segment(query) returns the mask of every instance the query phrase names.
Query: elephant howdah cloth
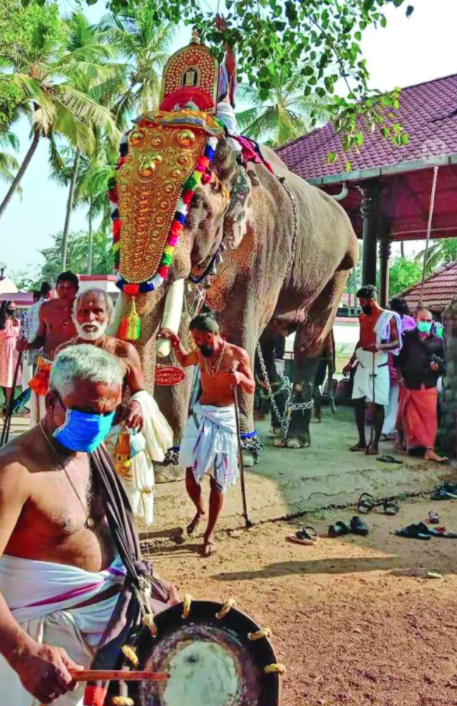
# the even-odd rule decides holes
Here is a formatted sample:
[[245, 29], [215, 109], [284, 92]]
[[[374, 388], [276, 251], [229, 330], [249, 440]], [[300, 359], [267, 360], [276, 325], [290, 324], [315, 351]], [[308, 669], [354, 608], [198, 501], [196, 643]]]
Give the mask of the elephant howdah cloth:
[[187, 468], [192, 468], [196, 482], [200, 482], [205, 473], [211, 475], [214, 479], [218, 489], [222, 492], [226, 492], [230, 486], [236, 483], [238, 476], [238, 445], [235, 406], [220, 407], [196, 403], [191, 416], [188, 421], [180, 447], [179, 463]]
[[[14, 617], [25, 631], [38, 643], [63, 647], [76, 663], [88, 668], [93, 658], [93, 652], [104, 632], [118, 600], [117, 594], [105, 600], [102, 595], [109, 589], [125, 581], [125, 570], [120, 559], [116, 558], [108, 569], [97, 573], [89, 572], [76, 567], [3, 555], [0, 561], [0, 590]], [[37, 701], [23, 687], [17, 674], [0, 655], [0, 666], [1, 702], [13, 706], [37, 706]], [[81, 683], [76, 691], [62, 697], [52, 703], [56, 706], [83, 706], [84, 687]], [[90, 599], [94, 600], [99, 594], [102, 598], [89, 606], [77, 608], [78, 605]]]
[[358, 362], [354, 377], [353, 386], [352, 399], [366, 398], [366, 402], [372, 402], [382, 405], [389, 405], [390, 381], [388, 362], [388, 356], [387, 352], [379, 351], [375, 353], [358, 348], [356, 353], [356, 357]]
[[[148, 526], [154, 522], [154, 508], [153, 487], [155, 483], [153, 462], [163, 462], [167, 452], [173, 445], [173, 432], [165, 417], [161, 412], [154, 398], [147, 391], [143, 390], [136, 393], [130, 398], [130, 402], [135, 401], [141, 406], [144, 422], [142, 431], [131, 434], [131, 448], [130, 465], [128, 474], [119, 476], [127, 495], [135, 517], [142, 520]], [[113, 463], [116, 464], [118, 438], [121, 431], [127, 431], [117, 424], [111, 430], [105, 442], [107, 450]]]
[[403, 386], [400, 390], [400, 397], [397, 424], [397, 428], [404, 433], [406, 444], [408, 450], [418, 447], [424, 447], [430, 449], [434, 447], [438, 423], [437, 407], [438, 403], [438, 391], [436, 387], [428, 388], [422, 385], [421, 389], [409, 389]]

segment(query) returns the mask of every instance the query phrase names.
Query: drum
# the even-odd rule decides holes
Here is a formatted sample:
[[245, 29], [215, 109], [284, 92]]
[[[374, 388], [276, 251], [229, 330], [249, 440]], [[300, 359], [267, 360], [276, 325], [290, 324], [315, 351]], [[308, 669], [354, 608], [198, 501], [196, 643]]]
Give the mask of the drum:
[[[191, 600], [186, 597], [185, 601], [155, 616], [157, 635], [153, 637], [149, 628], [143, 628], [133, 645], [138, 659], [135, 669], [169, 672], [169, 680], [162, 682], [140, 682], [129, 686], [129, 694], [136, 706], [278, 706], [280, 701], [280, 674], [286, 670], [277, 660], [269, 639], [271, 632], [267, 629], [263, 630], [245, 614], [235, 608], [232, 600], [223, 606], [216, 602]], [[130, 664], [127, 659], [123, 667]]]

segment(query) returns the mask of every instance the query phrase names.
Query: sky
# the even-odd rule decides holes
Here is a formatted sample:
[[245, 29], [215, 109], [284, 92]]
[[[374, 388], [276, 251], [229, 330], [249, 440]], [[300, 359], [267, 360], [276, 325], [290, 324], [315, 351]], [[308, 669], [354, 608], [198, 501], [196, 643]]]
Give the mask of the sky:
[[[416, 9], [410, 18], [405, 18], [405, 8], [396, 9], [391, 6], [385, 12], [388, 19], [387, 28], [376, 30], [369, 28], [364, 34], [362, 46], [371, 76], [371, 87], [386, 91], [397, 86], [404, 87], [452, 74], [457, 73], [457, 53], [455, 49], [455, 29], [457, 25], [457, 0], [410, 0]], [[62, 230], [64, 223], [67, 191], [49, 179], [47, 140], [42, 140], [22, 183], [24, 196], [15, 195], [0, 222], [0, 260], [7, 265], [7, 274], [23, 271], [33, 272], [44, 260], [38, 251], [52, 244], [51, 234]], [[30, 139], [30, 128], [25, 120], [15, 125], [14, 130], [19, 137], [21, 146], [18, 159], [22, 159], [27, 150]], [[71, 230], [85, 229], [86, 215], [84, 208], [75, 210], [72, 219]], [[99, 0], [97, 4], [88, 8], [87, 14], [91, 22], [97, 22], [105, 12], [103, 0]], [[176, 49], [189, 42], [189, 30], [183, 28], [176, 38]], [[407, 244], [407, 254], [421, 249], [418, 241], [415, 245]], [[62, 0], [63, 11], [71, 9], [71, 1]], [[0, 181], [0, 201], [8, 189]]]

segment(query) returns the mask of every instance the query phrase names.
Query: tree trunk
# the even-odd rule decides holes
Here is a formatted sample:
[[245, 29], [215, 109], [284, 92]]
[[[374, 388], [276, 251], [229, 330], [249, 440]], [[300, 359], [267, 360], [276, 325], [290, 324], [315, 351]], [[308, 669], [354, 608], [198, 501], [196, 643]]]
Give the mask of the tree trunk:
[[80, 150], [76, 149], [74, 164], [72, 174], [68, 196], [66, 214], [62, 242], [62, 271], [65, 271], [67, 266], [68, 244], [68, 240], [71, 216], [73, 210], [75, 191], [80, 159]]
[[25, 173], [36, 150], [41, 136], [40, 132], [36, 129], [32, 142], [20, 167], [3, 201], [0, 205], [0, 218], [1, 218], [17, 189]]
[[91, 196], [89, 203], [88, 227], [89, 231], [89, 236], [88, 259], [88, 274], [91, 275], [93, 267], [93, 227], [92, 204], [92, 198]]
[[400, 253], [402, 258], [404, 258], [405, 257], [404, 242], [405, 241], [400, 241]]

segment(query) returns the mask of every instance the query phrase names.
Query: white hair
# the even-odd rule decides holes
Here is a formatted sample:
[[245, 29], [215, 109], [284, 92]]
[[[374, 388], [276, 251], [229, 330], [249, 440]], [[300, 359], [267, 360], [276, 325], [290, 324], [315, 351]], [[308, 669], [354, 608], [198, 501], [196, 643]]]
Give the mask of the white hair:
[[108, 317], [107, 325], [109, 326], [112, 322], [114, 317], [114, 306], [113, 301], [111, 297], [105, 290], [98, 288], [90, 288], [92, 289], [85, 290], [79, 293], [75, 299], [73, 305], [73, 317], [75, 318], [78, 310], [81, 299], [87, 295], [92, 294], [96, 294], [104, 299], [107, 311]]
[[121, 386], [123, 382], [124, 370], [119, 360], [102, 349], [89, 344], [82, 344], [68, 347], [58, 354], [52, 366], [50, 380], [50, 389], [56, 391], [62, 398], [72, 391], [80, 380], [89, 380], [90, 382]]

